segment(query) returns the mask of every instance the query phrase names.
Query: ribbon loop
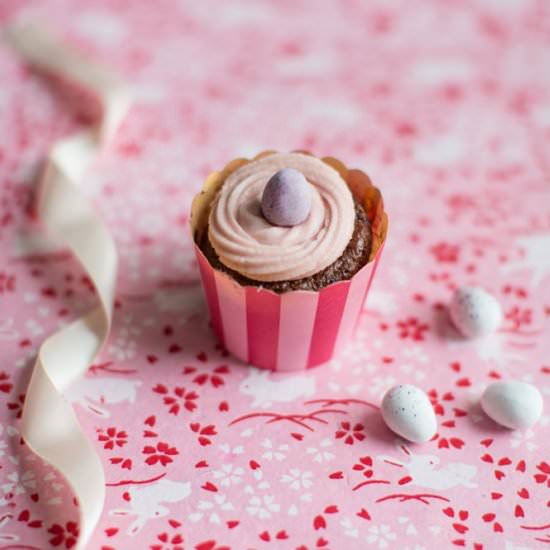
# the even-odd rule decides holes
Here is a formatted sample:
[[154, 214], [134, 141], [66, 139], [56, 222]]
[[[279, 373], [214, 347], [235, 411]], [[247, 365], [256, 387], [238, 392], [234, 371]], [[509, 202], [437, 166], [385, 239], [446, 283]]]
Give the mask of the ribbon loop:
[[8, 40], [27, 62], [41, 69], [76, 83], [97, 95], [103, 107], [102, 118], [95, 129], [80, 132], [58, 142], [51, 149], [41, 184], [38, 213], [48, 230], [68, 247], [78, 258], [97, 291], [99, 305], [86, 315], [76, 320], [48, 338], [41, 346], [26, 394], [22, 417], [22, 435], [29, 447], [44, 460], [52, 465], [66, 478], [79, 502], [80, 534], [76, 549], [82, 549], [86, 547], [102, 512], [105, 494], [105, 479], [100, 459], [81, 429], [71, 405], [63, 396], [63, 392], [84, 375], [109, 334], [114, 300], [117, 268], [117, 253], [111, 234], [78, 188], [79, 181], [113, 135], [130, 106], [130, 94], [121, 80], [105, 68], [89, 60], [86, 56], [36, 25], [25, 23], [12, 26], [7, 33]]

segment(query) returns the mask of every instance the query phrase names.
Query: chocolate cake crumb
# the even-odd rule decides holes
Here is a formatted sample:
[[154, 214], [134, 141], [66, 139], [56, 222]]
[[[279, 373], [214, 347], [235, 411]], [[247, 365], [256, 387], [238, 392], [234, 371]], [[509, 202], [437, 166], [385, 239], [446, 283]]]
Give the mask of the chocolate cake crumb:
[[246, 277], [222, 264], [208, 237], [208, 231], [205, 231], [202, 240], [199, 245], [211, 265], [216, 269], [227, 273], [240, 284], [244, 286], [254, 286], [266, 288], [278, 293], [283, 293], [296, 290], [306, 290], [317, 291], [335, 282], [349, 279], [359, 271], [368, 261], [371, 250], [371, 226], [364, 208], [355, 200], [355, 222], [354, 231], [350, 240], [342, 255], [330, 265], [312, 276], [296, 280], [271, 282], [257, 281]]

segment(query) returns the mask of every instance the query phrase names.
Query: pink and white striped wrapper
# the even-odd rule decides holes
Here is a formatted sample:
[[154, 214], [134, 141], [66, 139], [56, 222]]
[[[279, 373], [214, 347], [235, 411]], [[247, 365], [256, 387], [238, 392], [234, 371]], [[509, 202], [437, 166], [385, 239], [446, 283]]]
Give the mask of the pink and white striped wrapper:
[[292, 291], [279, 294], [261, 287], [240, 285], [231, 276], [212, 267], [198, 245], [202, 229], [206, 230], [206, 221], [212, 199], [227, 176], [246, 161], [234, 161], [221, 172], [210, 175], [202, 191], [195, 199], [192, 210], [191, 227], [195, 243], [195, 250], [213, 329], [222, 344], [232, 354], [248, 364], [275, 371], [297, 371], [321, 365], [337, 355], [349, 341], [354, 332], [380, 259], [387, 230], [387, 219], [380, 193], [363, 172], [347, 169], [335, 159], [322, 159], [339, 170], [354, 194], [365, 206], [373, 227], [373, 243], [370, 261], [350, 279], [336, 282], [318, 291]]

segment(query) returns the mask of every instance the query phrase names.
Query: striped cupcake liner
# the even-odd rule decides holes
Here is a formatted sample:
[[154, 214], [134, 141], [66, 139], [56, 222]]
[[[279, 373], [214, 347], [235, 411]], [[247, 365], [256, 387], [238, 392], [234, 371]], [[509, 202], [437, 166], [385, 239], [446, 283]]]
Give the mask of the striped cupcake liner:
[[362, 268], [352, 279], [335, 283], [317, 292], [309, 291], [293, 291], [281, 294], [255, 286], [241, 286], [225, 273], [213, 269], [199, 247], [195, 245], [196, 253], [213, 329], [221, 343], [233, 355], [251, 365], [276, 371], [295, 371], [310, 368], [327, 362], [344, 348], [353, 334], [379, 262], [381, 249], [374, 260]]
[[[317, 366], [328, 361], [340, 352], [352, 337], [378, 265], [386, 237], [388, 222], [380, 192], [362, 171], [349, 170], [336, 158], [321, 159], [339, 171], [357, 200], [363, 204], [371, 223], [372, 233], [372, 250], [369, 262], [350, 279], [334, 283], [318, 291], [292, 291], [279, 294], [261, 287], [240, 285], [231, 276], [212, 267], [197, 244], [206, 228], [212, 200], [229, 174], [250, 160], [238, 159], [231, 162], [220, 172], [215, 172], [208, 177], [201, 191], [193, 201], [190, 224], [195, 250], [213, 329], [223, 346], [234, 356], [251, 365], [276, 371], [297, 371]], [[272, 153], [266, 151], [258, 156]]]

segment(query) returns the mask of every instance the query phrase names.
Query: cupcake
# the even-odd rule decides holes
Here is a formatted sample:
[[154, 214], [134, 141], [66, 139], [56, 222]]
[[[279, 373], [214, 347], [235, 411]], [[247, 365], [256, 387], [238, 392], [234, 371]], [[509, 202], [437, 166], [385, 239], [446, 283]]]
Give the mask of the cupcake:
[[250, 160], [238, 159], [231, 162], [221, 171], [211, 174], [193, 201], [190, 224], [213, 329], [225, 348], [235, 356], [252, 365], [278, 371], [300, 370], [321, 364], [329, 360], [343, 348], [353, 333], [381, 254], [388, 224], [380, 192], [362, 171], [348, 169], [334, 157], [320, 159], [303, 152], [285, 153], [265, 152]]

